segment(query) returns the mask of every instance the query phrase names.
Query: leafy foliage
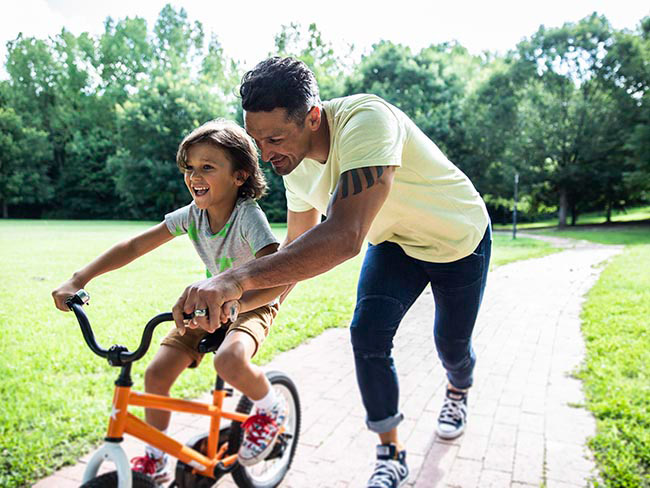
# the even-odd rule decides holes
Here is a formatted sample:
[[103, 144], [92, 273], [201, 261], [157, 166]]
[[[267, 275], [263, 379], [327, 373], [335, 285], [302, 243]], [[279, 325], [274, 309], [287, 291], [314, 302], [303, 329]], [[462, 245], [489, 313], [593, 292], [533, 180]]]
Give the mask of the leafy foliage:
[[[579, 21], [552, 28], [542, 26], [504, 57], [488, 53], [473, 55], [456, 42], [431, 45], [417, 52], [389, 41], [379, 41], [356, 62], [354, 48], [339, 54], [314, 24], [282, 26], [269, 55], [298, 56], [314, 70], [323, 100], [358, 92], [373, 92], [400, 107], [469, 176], [486, 200], [494, 221], [508, 220], [513, 201], [513, 179], [519, 174], [519, 199], [528, 219], [558, 211], [560, 224], [575, 223], [584, 212], [600, 210], [611, 216], [613, 211], [649, 200], [650, 190], [650, 18], [643, 19], [636, 30], [614, 30], [605, 17], [594, 14]], [[227, 117], [242, 122], [241, 111], [235, 92], [243, 71], [237, 62], [227, 57], [216, 35], [206, 36], [202, 24], [189, 18], [185, 10], [166, 5], [152, 27], [140, 18], [106, 19], [103, 34], [93, 37], [86, 33], [76, 36], [66, 30], [46, 40], [20, 35], [8, 44], [7, 81], [0, 82], [0, 202], [4, 216], [115, 218], [161, 218], [164, 213], [188, 201], [173, 161], [178, 143], [191, 128], [214, 117]], [[283, 221], [287, 214], [282, 179], [266, 168], [270, 191], [260, 203], [272, 221]]]

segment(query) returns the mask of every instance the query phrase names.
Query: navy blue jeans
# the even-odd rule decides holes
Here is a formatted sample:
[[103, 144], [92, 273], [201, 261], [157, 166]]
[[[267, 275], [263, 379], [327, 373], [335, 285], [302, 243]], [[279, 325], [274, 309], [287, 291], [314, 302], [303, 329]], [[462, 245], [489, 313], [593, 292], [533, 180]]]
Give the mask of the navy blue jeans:
[[404, 416], [398, 410], [399, 391], [398, 380], [392, 355], [393, 339], [402, 318], [427, 285], [431, 286], [435, 303], [433, 334], [437, 351], [450, 382], [455, 387], [464, 389], [472, 386], [472, 374], [476, 359], [470, 341], [485, 287], [491, 252], [491, 229], [489, 225], [483, 238], [474, 252], [465, 258], [449, 263], [430, 263], [407, 256], [398, 244], [387, 242], [369, 246], [362, 267], [358, 286], [356, 307], [350, 329], [358, 383], [367, 415], [366, 421], [370, 430], [379, 433], [387, 432], [397, 426]]

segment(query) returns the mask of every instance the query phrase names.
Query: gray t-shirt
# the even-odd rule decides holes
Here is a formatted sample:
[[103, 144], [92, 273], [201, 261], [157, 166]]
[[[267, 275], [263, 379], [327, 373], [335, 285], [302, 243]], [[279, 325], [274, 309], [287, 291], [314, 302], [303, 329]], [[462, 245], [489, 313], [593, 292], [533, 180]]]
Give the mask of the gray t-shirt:
[[207, 269], [206, 273], [208, 277], [215, 275], [230, 268], [240, 266], [254, 259], [256, 253], [268, 245], [279, 242], [271, 230], [265, 215], [257, 203], [249, 198], [239, 198], [228, 221], [218, 233], [213, 234], [209, 222], [207, 211], [199, 209], [194, 202], [169, 214], [165, 215], [165, 223], [170, 233], [176, 236], [187, 234]]

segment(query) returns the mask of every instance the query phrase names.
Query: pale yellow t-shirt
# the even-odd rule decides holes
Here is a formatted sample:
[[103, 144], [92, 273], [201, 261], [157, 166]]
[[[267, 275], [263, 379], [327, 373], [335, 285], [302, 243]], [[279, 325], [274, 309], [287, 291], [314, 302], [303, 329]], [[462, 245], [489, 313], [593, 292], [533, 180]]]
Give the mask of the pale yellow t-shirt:
[[354, 169], [371, 166], [397, 166], [391, 192], [372, 224], [367, 237], [371, 245], [389, 241], [399, 244], [408, 256], [430, 262], [451, 262], [469, 255], [477, 246], [485, 232], [489, 219], [484, 202], [466, 175], [450, 162], [433, 142], [402, 112], [377, 96], [364, 94], [334, 99], [323, 103], [330, 131], [330, 151], [325, 164], [306, 158], [284, 180], [289, 211], [301, 212], [316, 209], [324, 215], [341, 173]]

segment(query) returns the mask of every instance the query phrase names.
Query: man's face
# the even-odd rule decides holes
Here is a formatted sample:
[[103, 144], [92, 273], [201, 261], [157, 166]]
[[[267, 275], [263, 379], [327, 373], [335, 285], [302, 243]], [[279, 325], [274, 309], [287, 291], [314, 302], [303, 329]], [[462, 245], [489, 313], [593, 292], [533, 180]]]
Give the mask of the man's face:
[[[271, 163], [275, 172], [280, 175], [287, 175], [293, 171], [306, 156], [310, 148], [312, 131], [308, 127], [308, 123], [298, 124], [292, 119], [288, 119], [286, 108], [277, 108], [269, 112], [244, 112], [244, 121], [246, 130], [253, 138], [261, 152], [262, 160]], [[307, 114], [305, 121], [311, 116]]]

